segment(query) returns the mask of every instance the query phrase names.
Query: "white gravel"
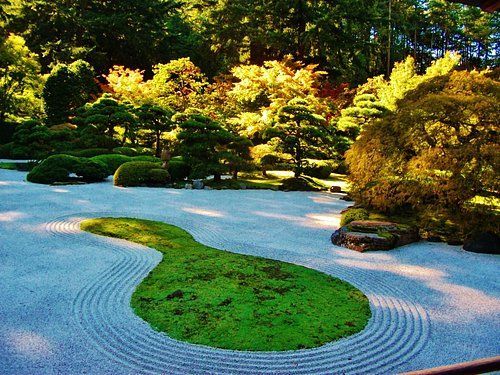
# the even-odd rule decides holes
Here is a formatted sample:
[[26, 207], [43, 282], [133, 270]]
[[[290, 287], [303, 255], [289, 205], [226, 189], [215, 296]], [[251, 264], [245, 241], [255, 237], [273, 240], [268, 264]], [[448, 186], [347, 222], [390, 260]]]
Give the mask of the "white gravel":
[[[34, 374], [237, 373], [261, 374], [268, 373], [294, 374], [305, 373], [393, 373], [454, 363], [500, 354], [500, 316], [499, 257], [468, 253], [457, 247], [425, 242], [411, 245], [393, 251], [361, 254], [333, 246], [328, 239], [338, 224], [341, 210], [349, 204], [334, 195], [323, 193], [288, 193], [269, 191], [204, 191], [136, 188], [132, 189], [114, 188], [110, 181], [93, 185], [51, 187], [24, 182], [25, 173], [0, 169], [0, 374]], [[346, 279], [366, 293], [370, 300], [373, 316], [365, 330], [351, 337], [316, 349], [276, 353], [257, 353], [220, 350], [178, 342], [150, 329], [148, 325], [133, 314], [129, 306], [129, 298], [135, 286], [161, 260], [158, 252], [121, 241], [96, 237], [79, 231], [78, 224], [82, 218], [108, 215], [156, 219], [181, 226], [190, 232], [201, 242], [223, 249], [298, 263]]]

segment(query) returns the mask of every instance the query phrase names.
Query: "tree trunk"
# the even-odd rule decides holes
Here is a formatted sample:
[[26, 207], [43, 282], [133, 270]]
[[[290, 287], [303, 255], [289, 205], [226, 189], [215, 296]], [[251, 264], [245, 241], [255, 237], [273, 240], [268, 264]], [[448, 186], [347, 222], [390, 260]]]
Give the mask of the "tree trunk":
[[233, 180], [237, 180], [238, 178], [238, 170], [239, 169], [235, 168], [232, 173], [232, 178]]
[[296, 179], [297, 178], [302, 174], [302, 149], [300, 141], [301, 137], [300, 127], [300, 123], [299, 122], [297, 132], [295, 133], [297, 141], [295, 149], [295, 160], [296, 162], [294, 174]]
[[156, 144], [155, 155], [156, 157], [160, 157], [161, 155], [161, 144], [160, 146], [161, 138], [161, 133], [160, 131], [156, 131]]
[[215, 182], [219, 182], [223, 179], [221, 179], [221, 174], [219, 173], [214, 173], [214, 180]]

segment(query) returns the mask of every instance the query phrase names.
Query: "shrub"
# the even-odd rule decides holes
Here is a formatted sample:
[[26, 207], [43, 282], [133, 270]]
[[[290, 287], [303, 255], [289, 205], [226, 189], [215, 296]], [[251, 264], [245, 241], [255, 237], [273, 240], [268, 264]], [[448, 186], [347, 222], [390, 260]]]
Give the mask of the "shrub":
[[90, 148], [92, 149], [87, 149], [77, 150], [67, 151], [66, 154], [69, 155], [77, 157], [91, 158], [96, 156], [109, 154], [111, 153], [109, 149], [103, 148]]
[[81, 158], [74, 168], [72, 172], [81, 177], [84, 181], [89, 182], [96, 182], [104, 180], [108, 175], [107, 166], [103, 163]]
[[143, 148], [139, 147], [135, 148], [127, 147], [115, 147], [113, 150], [114, 153], [120, 154], [133, 157], [135, 156], [146, 155], [151, 155], [153, 154], [153, 150], [149, 148]]
[[164, 169], [158, 168], [156, 169], [152, 169], [148, 171], [148, 173], [150, 184], [154, 185], [163, 186], [169, 181], [170, 176], [168, 171]]
[[161, 163], [161, 159], [154, 156], [146, 155], [142, 155], [140, 156], [136, 156], [132, 158], [132, 161], [146, 161], [158, 163]]
[[90, 159], [94, 161], [102, 163], [107, 166], [106, 167], [108, 175], [114, 174], [119, 167], [124, 163], [132, 161], [132, 158], [128, 156], [117, 154], [107, 154], [105, 155], [101, 155], [95, 156]]
[[306, 176], [302, 176], [297, 178], [296, 177], [290, 178], [283, 180], [281, 187], [280, 185], [280, 190], [291, 191], [320, 191], [325, 189], [325, 187], [315, 182], [312, 178]]
[[11, 158], [12, 156], [12, 151], [14, 147], [14, 143], [11, 142], [6, 144], [0, 145], [0, 158]]
[[51, 184], [57, 182], [69, 182], [75, 179], [69, 176], [72, 173], [76, 174], [82, 180], [86, 182], [102, 181], [107, 175], [106, 165], [86, 159], [67, 155], [53, 155], [44, 160], [31, 171], [27, 176], [27, 180], [31, 182], [45, 184]]
[[333, 161], [329, 160], [321, 160], [307, 159], [307, 166], [304, 166], [303, 173], [309, 176], [318, 178], [325, 179], [329, 177], [331, 173], [333, 173], [335, 169], [337, 164]]
[[160, 169], [160, 163], [157, 163], [145, 161], [131, 161], [133, 162], [128, 162], [120, 166], [114, 174], [114, 185], [117, 186], [154, 186], [165, 185], [168, 181], [169, 176], [168, 173], [152, 172], [150, 171]]
[[369, 219], [369, 213], [366, 209], [360, 208], [351, 208], [343, 213], [341, 220], [341, 226], [344, 226], [354, 221], [362, 220], [366, 220]]
[[181, 160], [173, 160], [173, 159], [169, 162], [168, 171], [173, 181], [181, 181], [185, 179], [189, 176], [191, 172], [191, 168], [188, 164]]

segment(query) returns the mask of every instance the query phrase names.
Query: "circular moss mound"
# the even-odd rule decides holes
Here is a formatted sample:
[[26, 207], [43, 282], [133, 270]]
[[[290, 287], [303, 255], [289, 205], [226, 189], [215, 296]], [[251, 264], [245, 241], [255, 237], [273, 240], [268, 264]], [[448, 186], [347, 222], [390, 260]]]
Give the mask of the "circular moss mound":
[[131, 304], [136, 313], [158, 331], [166, 332], [170, 337], [192, 343], [227, 349], [258, 351], [278, 351], [311, 348], [357, 333], [365, 327], [371, 315], [368, 301], [365, 295], [348, 283], [314, 270], [296, 265], [252, 256], [237, 254], [208, 247], [195, 241], [190, 234], [177, 227], [158, 222], [125, 218], [101, 218], [83, 221], [81, 228], [91, 233], [124, 239], [154, 248], [163, 253], [163, 260], [142, 282], [133, 294]]

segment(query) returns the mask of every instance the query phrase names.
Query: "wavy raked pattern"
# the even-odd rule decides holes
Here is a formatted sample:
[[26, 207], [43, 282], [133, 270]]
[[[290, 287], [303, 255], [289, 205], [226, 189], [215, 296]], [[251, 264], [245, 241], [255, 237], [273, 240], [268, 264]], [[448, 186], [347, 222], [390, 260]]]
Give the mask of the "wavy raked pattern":
[[[399, 364], [408, 361], [422, 349], [428, 337], [430, 328], [426, 312], [395, 287], [380, 282], [369, 271], [328, 264], [318, 266], [318, 258], [308, 258], [303, 255], [228, 241], [214, 231], [209, 231], [192, 221], [175, 218], [128, 215], [112, 213], [86, 213], [62, 217], [47, 223], [46, 230], [53, 235], [66, 237], [70, 241], [85, 244], [93, 243], [114, 253], [117, 260], [97, 278], [79, 292], [74, 302], [73, 314], [77, 325], [100, 351], [122, 366], [124, 373], [164, 374], [182, 373], [253, 374], [277, 374], [388, 373], [395, 372]], [[364, 292], [370, 300], [372, 316], [367, 326], [362, 332], [315, 349], [279, 352], [249, 352], [224, 350], [181, 342], [155, 331], [134, 313], [130, 306], [131, 295], [138, 284], [161, 261], [161, 254], [153, 249], [122, 240], [97, 236], [79, 230], [80, 222], [86, 218], [99, 217], [120, 217], [124, 216], [137, 217], [164, 222], [181, 227], [193, 235], [196, 240], [210, 246], [243, 254], [258, 255], [311, 267], [349, 282]]]

